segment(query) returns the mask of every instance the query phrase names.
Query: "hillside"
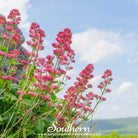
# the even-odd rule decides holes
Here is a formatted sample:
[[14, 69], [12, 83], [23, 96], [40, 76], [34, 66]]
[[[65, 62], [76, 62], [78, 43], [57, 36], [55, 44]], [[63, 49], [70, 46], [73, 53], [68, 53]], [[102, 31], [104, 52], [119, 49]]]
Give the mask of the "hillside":
[[[138, 117], [134, 117], [130, 118], [125, 118], [115, 119], [111, 119], [97, 120], [93, 121], [93, 129], [95, 132], [96, 133], [104, 134], [108, 134], [112, 131], [116, 131], [120, 134], [138, 134]], [[87, 121], [89, 122], [86, 122], [85, 126], [90, 127], [91, 125], [91, 121]]]

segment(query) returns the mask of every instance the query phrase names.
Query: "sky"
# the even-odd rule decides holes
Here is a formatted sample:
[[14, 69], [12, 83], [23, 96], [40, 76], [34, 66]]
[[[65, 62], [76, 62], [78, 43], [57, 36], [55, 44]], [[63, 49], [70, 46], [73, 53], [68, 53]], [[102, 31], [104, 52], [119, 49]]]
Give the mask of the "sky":
[[[91, 82], [93, 83], [93, 87], [92, 91], [95, 93], [99, 93], [97, 86], [101, 79], [100, 77], [106, 69], [111, 69], [113, 74], [113, 83], [109, 86], [112, 90], [111, 93], [106, 95], [107, 101], [101, 104], [96, 111], [95, 116], [97, 119], [110, 118], [134, 117], [138, 116], [138, 59], [138, 0], [84, 0], [19, 0], [0, 0], [0, 13], [6, 16], [12, 8], [16, 8], [20, 10], [22, 21], [19, 27], [22, 29], [24, 36], [28, 39], [27, 37], [30, 24], [33, 22], [39, 23], [41, 28], [45, 31], [46, 35], [45, 43], [45, 50], [41, 54], [44, 58], [48, 53], [52, 52], [51, 43], [55, 42], [56, 34], [61, 31], [65, 28], [70, 28], [73, 34], [72, 42], [72, 47], [75, 51], [76, 55], [76, 63], [73, 65], [74, 69], [70, 74], [73, 80], [85, 66], [89, 63], [93, 63], [94, 67], [94, 71], [93, 73], [95, 77]], [[29, 50], [29, 47], [25, 44], [22, 45]], [[67, 85], [71, 85], [73, 81], [69, 81]]]

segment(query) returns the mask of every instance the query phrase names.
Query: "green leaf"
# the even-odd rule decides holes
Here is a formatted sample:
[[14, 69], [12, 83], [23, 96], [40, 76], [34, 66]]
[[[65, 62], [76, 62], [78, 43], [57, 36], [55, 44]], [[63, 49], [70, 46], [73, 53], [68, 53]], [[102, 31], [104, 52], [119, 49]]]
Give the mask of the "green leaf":
[[7, 137], [8, 138], [15, 138], [15, 134], [12, 134]]
[[34, 70], [38, 69], [37, 68], [35, 64], [34, 66]]
[[3, 39], [1, 35], [0, 38], [1, 41]]
[[0, 125], [3, 125], [6, 119], [5, 117], [0, 117]]
[[4, 64], [2, 63], [4, 62], [0, 63], [0, 66]]
[[8, 48], [5, 46], [1, 44], [0, 45], [0, 50], [4, 52], [8, 52]]
[[11, 101], [16, 101], [17, 100], [16, 96], [12, 95], [11, 97]]
[[26, 135], [27, 137], [31, 136], [32, 138], [32, 135], [36, 135], [35, 131], [31, 129], [27, 129], [26, 132], [27, 130]]
[[55, 82], [56, 83], [58, 83], [57, 79]]
[[6, 101], [10, 101], [8, 100], [13, 101], [17, 101], [17, 97], [10, 93], [6, 92], [4, 94], [4, 98]]
[[63, 84], [65, 83], [60, 81], [59, 84]]
[[4, 117], [0, 117], [0, 122], [5, 120]]
[[56, 93], [58, 93], [64, 88], [60, 88], [62, 89], [55, 90]]
[[38, 135], [38, 138], [44, 138], [43, 135]]
[[10, 90], [14, 89], [19, 90], [20, 88], [20, 86], [16, 84], [10, 84]]
[[8, 60], [8, 62], [12, 65], [19, 65], [21, 63], [16, 63], [16, 62], [12, 60]]
[[32, 105], [32, 101], [29, 99], [23, 99], [23, 103], [26, 105], [32, 106], [30, 105]]
[[23, 79], [21, 79], [20, 85], [21, 89], [24, 87], [25, 80]]
[[36, 125], [37, 132], [42, 133], [44, 132], [45, 123], [44, 120], [40, 120], [42, 121], [38, 121]]
[[55, 120], [55, 118], [54, 117], [49, 115], [50, 116], [47, 116], [44, 120], [48, 122], [54, 122]]
[[66, 104], [66, 100], [64, 100], [61, 102], [64, 106]]
[[25, 114], [25, 110], [22, 108], [18, 109], [19, 110], [14, 109], [14, 111], [15, 115], [19, 115], [23, 116]]
[[32, 77], [31, 80], [32, 82], [36, 82], [36, 78]]
[[0, 93], [4, 91], [4, 89], [0, 88]]
[[54, 95], [56, 94], [52, 94], [51, 97], [52, 100], [56, 100], [58, 98]]

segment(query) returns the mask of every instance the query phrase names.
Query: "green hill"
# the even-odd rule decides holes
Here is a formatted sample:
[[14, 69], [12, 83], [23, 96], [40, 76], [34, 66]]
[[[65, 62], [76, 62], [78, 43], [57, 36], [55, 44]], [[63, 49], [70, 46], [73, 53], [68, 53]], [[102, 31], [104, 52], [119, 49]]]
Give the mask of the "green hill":
[[[131, 117], [133, 118], [128, 118], [112, 119], [96, 120], [92, 122], [92, 127], [93, 125], [92, 129], [93, 129], [95, 133], [105, 134], [109, 134], [112, 131], [116, 131], [120, 134], [137, 134], [138, 136], [138, 117]], [[85, 126], [90, 127], [91, 125], [91, 121], [87, 121], [85, 125]]]

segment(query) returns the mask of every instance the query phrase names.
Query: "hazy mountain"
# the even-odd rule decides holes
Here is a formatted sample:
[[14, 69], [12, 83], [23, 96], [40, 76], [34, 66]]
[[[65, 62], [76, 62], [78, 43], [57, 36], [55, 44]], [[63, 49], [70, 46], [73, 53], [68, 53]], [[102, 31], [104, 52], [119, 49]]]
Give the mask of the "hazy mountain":
[[116, 131], [120, 134], [138, 134], [138, 117], [131, 117], [133, 118], [128, 118], [112, 119], [96, 120], [92, 121], [94, 122], [88, 121], [86, 122], [85, 126], [90, 127], [92, 123], [92, 129], [93, 129], [95, 133], [105, 134], [109, 134], [112, 131]]

